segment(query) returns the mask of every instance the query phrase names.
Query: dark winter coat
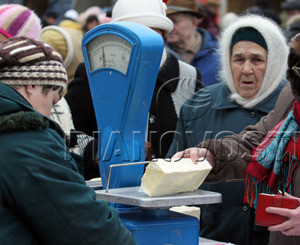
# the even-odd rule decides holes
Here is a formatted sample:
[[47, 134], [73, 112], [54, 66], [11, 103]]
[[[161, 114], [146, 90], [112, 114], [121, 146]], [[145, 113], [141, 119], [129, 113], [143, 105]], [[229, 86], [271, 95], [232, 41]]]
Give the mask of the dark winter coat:
[[85, 185], [83, 177], [79, 174], [77, 166], [62, 138], [63, 134], [58, 125], [46, 117], [35, 111], [21, 95], [6, 85], [0, 83], [0, 209], [0, 244], [7, 244], [122, 244], [136, 244], [130, 232], [123, 225], [114, 209], [108, 206], [105, 201], [97, 200], [94, 190]]

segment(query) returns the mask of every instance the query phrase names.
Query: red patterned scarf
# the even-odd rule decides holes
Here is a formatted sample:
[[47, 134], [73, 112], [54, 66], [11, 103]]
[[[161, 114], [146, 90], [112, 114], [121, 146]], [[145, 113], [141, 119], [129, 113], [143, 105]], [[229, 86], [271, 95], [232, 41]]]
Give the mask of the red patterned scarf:
[[295, 131], [298, 131], [300, 122], [300, 103], [296, 100], [293, 107], [293, 111], [289, 113], [286, 119], [277, 124], [268, 134], [258, 147], [254, 148], [252, 152], [252, 158], [245, 172], [245, 189], [244, 202], [249, 203], [251, 207], [256, 207], [256, 201], [259, 193], [266, 193], [275, 194], [279, 191], [292, 193], [291, 184], [294, 171], [297, 166], [298, 166], [300, 157], [300, 144], [294, 140]]

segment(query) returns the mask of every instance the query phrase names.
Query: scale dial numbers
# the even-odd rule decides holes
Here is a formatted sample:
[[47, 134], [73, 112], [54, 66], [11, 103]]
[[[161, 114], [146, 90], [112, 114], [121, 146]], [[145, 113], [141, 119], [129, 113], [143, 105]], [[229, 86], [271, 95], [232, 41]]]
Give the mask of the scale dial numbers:
[[110, 68], [115, 69], [121, 72], [126, 75], [129, 62], [131, 54], [132, 48], [131, 44], [122, 38], [118, 36], [111, 34], [104, 34], [106, 35], [101, 35], [95, 38], [87, 44], [87, 52], [91, 71], [103, 68]]

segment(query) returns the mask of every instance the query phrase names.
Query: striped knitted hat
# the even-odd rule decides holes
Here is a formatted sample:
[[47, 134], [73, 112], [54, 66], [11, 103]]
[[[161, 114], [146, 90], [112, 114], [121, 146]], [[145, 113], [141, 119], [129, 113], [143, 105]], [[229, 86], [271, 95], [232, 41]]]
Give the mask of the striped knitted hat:
[[10, 39], [2, 44], [0, 47], [0, 82], [9, 85], [53, 85], [65, 88], [68, 80], [66, 71], [63, 64], [60, 54], [57, 52], [49, 45], [37, 40], [24, 37], [16, 37]]
[[17, 36], [25, 36], [31, 38], [40, 39], [41, 31], [41, 22], [38, 16], [31, 10], [21, 5], [17, 4], [4, 4], [0, 6], [0, 34], [4, 35], [5, 37], [9, 38]]

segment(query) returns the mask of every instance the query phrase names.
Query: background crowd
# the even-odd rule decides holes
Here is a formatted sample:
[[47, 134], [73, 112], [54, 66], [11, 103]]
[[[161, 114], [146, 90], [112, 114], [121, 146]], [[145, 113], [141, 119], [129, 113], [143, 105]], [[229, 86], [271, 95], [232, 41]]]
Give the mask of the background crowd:
[[[73, 1], [29, 1], [0, 1], [0, 140], [7, 143], [1, 145], [0, 178], [0, 222], [7, 227], [0, 230], [0, 241], [6, 241], [10, 244], [24, 238], [35, 241], [72, 241], [93, 244], [100, 240], [118, 244], [135, 244], [133, 237], [123, 225], [116, 212], [103, 201], [96, 200], [95, 193], [85, 185], [85, 180], [100, 177], [97, 152], [98, 147], [97, 124], [81, 47], [81, 41], [85, 33], [102, 24], [119, 21], [135, 22], [149, 27], [161, 36], [165, 44], [149, 113], [145, 149], [147, 159], [179, 157], [190, 157], [194, 160], [205, 155], [214, 168], [201, 188], [222, 193], [223, 203], [201, 207], [200, 237], [237, 244], [299, 244], [300, 210], [286, 214], [290, 222], [281, 226], [267, 228], [254, 225], [256, 195], [250, 197], [244, 177], [258, 179], [259, 183], [269, 178], [270, 166], [258, 157], [259, 166], [253, 163], [252, 152], [259, 156], [259, 150], [276, 151], [280, 148], [279, 156], [288, 156], [277, 169], [288, 168], [287, 178], [279, 171], [270, 193], [287, 192], [290, 198], [300, 198], [297, 188], [299, 152], [297, 131], [299, 122], [300, 42], [300, 0], [283, 1], [280, 11], [271, 8], [268, 0], [255, 0], [248, 9], [240, 9], [239, 13], [228, 12], [220, 16], [221, 1], [215, 0], [117, 0], [113, 4], [101, 5], [93, 4], [78, 12]], [[288, 135], [289, 143], [278, 146], [268, 138], [267, 132], [272, 131], [274, 126], [293, 133]], [[17, 196], [23, 191], [28, 196], [28, 200], [22, 200]], [[67, 233], [61, 234], [65, 224], [72, 223]], [[260, 175], [262, 167], [269, 169], [264, 176]], [[56, 227], [52, 234], [47, 232], [50, 225]], [[12, 135], [17, 141], [13, 147], [5, 147], [12, 144]], [[51, 202], [44, 208], [39, 208], [40, 203]], [[21, 138], [28, 138], [30, 145], [24, 144]], [[34, 193], [39, 193], [39, 199], [33, 200]], [[15, 170], [11, 174], [8, 161]], [[229, 179], [240, 179], [235, 182], [225, 182]], [[30, 78], [23, 74], [29, 70]], [[17, 123], [25, 122], [24, 128]], [[72, 206], [73, 212], [65, 211]], [[277, 159], [273, 158], [269, 161], [276, 163]], [[59, 215], [55, 212], [56, 207], [60, 210]], [[278, 141], [283, 140], [278, 133]], [[19, 236], [11, 236], [16, 231]], [[281, 211], [269, 209], [275, 213]], [[90, 215], [81, 215], [85, 211]], [[75, 202], [80, 197], [81, 203]]]

